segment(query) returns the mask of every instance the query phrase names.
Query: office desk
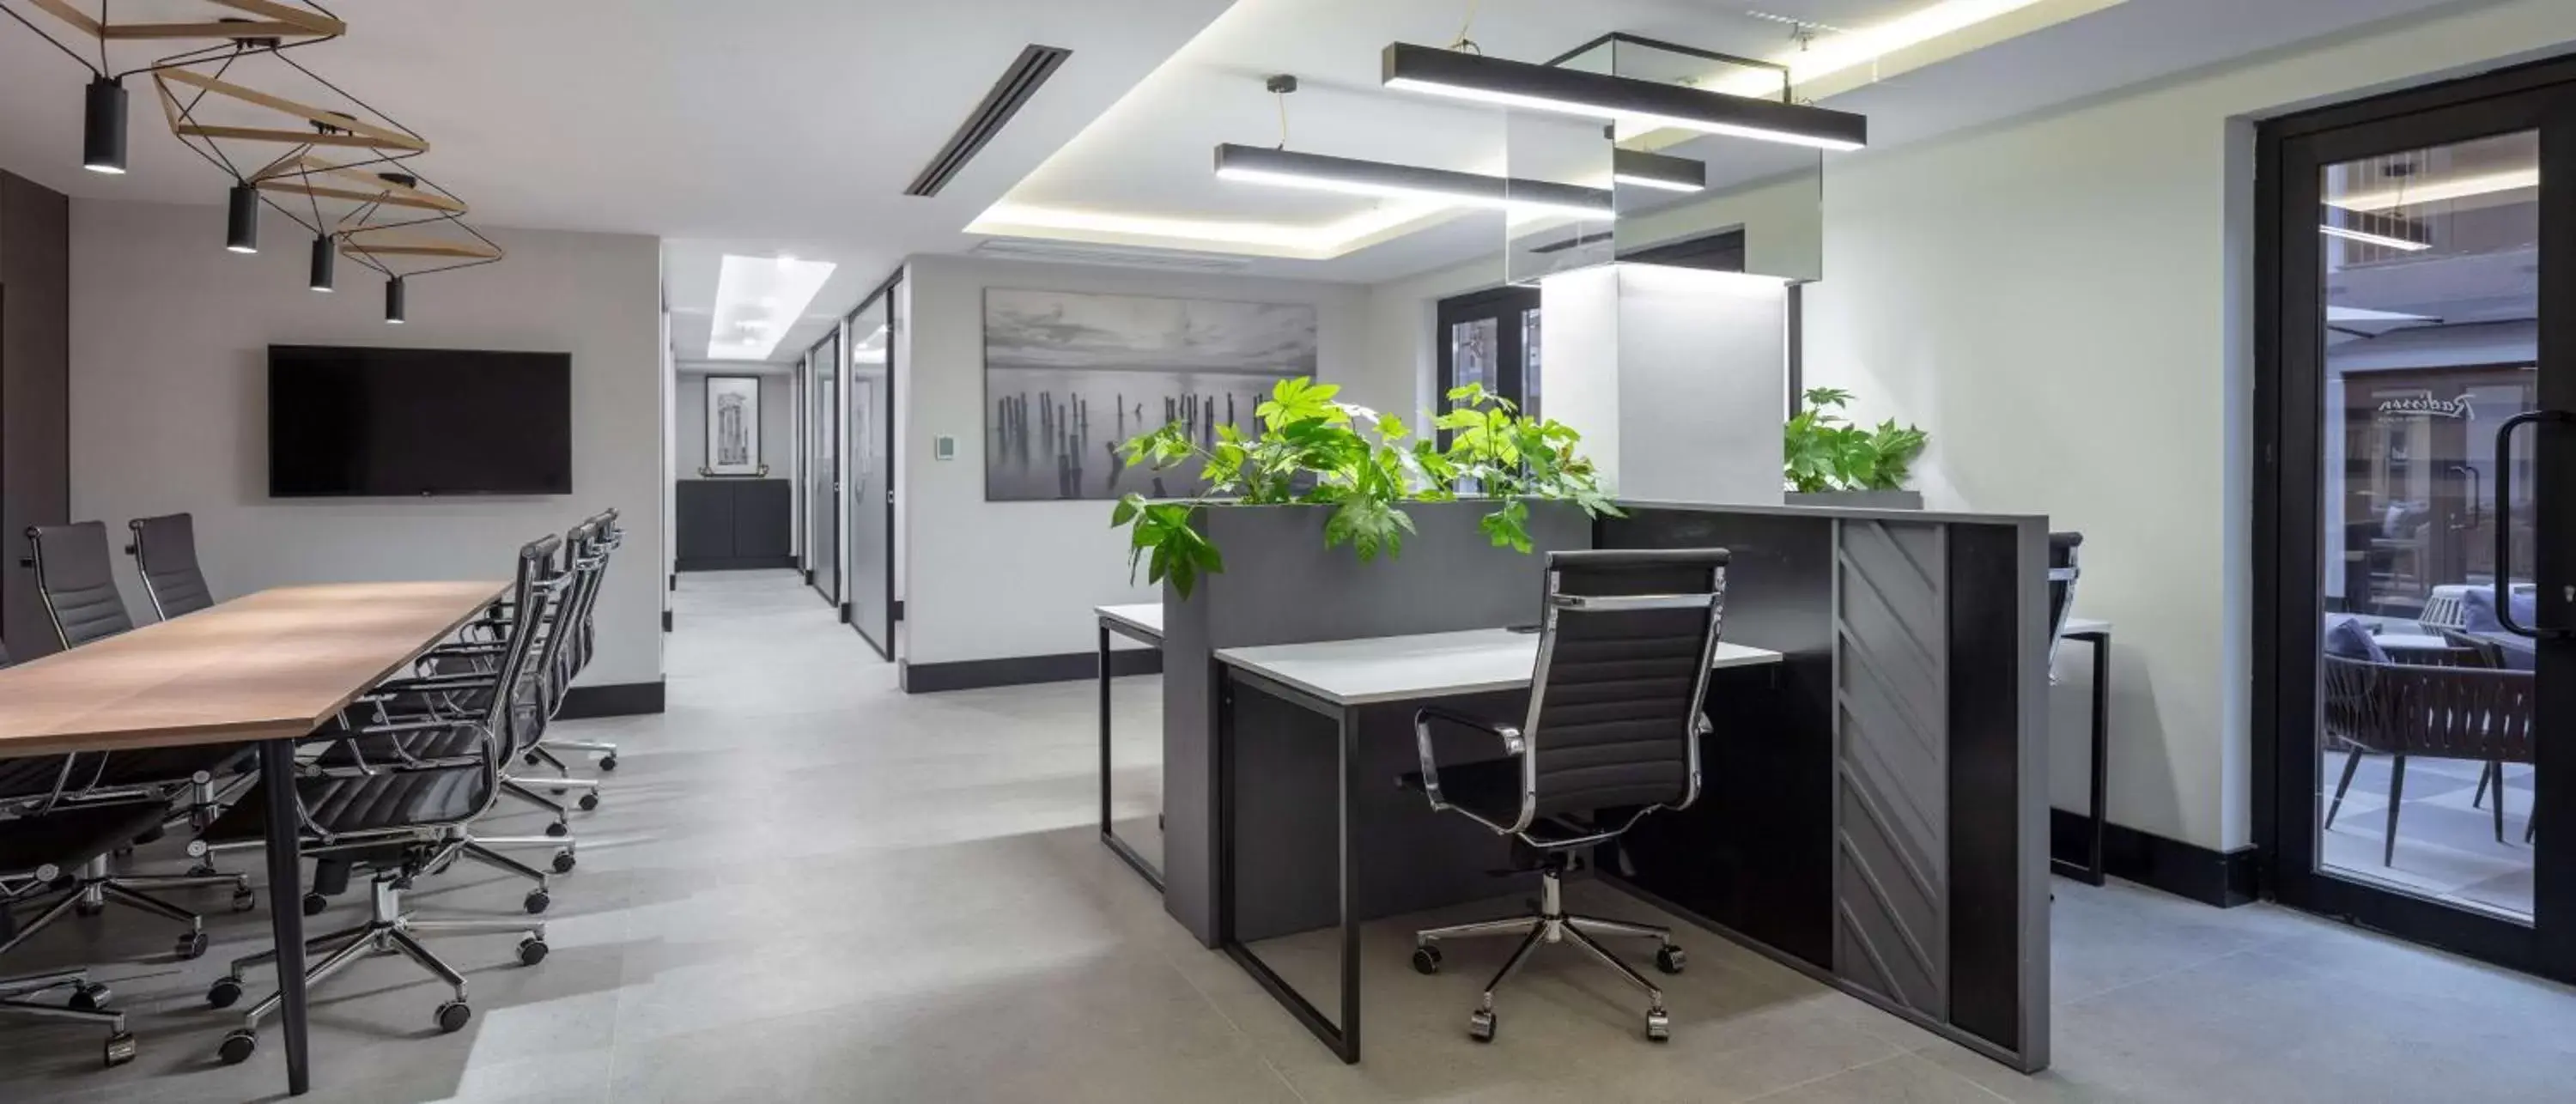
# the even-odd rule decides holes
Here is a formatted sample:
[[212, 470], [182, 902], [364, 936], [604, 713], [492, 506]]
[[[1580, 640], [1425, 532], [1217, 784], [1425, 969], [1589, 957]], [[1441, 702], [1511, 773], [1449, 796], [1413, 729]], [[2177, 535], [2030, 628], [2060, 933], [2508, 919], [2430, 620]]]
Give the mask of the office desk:
[[1158, 891], [1164, 887], [1161, 871], [1115, 833], [1112, 820], [1111, 763], [1112, 733], [1111, 702], [1112, 672], [1110, 636], [1114, 633], [1158, 649], [1163, 643], [1163, 611], [1160, 602], [1094, 607], [1097, 624], [1097, 670], [1099, 701], [1100, 805], [1100, 834], [1103, 843]]
[[[1499, 628], [1313, 643], [1215, 649], [1219, 667], [1217, 917], [1218, 946], [1345, 1062], [1360, 1061], [1359, 883], [1354, 828], [1354, 796], [1360, 789], [1360, 711], [1365, 708], [1527, 689], [1535, 663], [1538, 635]], [[1337, 843], [1336, 872], [1340, 934], [1340, 1006], [1338, 1020], [1329, 1018], [1242, 940], [1236, 888], [1239, 796], [1234, 775], [1239, 693], [1263, 695], [1331, 720], [1336, 728]], [[1712, 669], [1759, 667], [1782, 662], [1779, 652], [1721, 642]]]
[[[293, 792], [296, 742], [338, 714], [363, 692], [397, 674], [496, 600], [507, 585], [499, 582], [396, 582], [275, 588], [0, 671], [0, 757], [255, 742], [260, 752], [260, 783], [271, 794]], [[291, 1094], [307, 1092], [305, 958], [296, 813], [292, 802], [270, 800], [266, 826], [269, 893], [282, 999], [280, 1016]]]

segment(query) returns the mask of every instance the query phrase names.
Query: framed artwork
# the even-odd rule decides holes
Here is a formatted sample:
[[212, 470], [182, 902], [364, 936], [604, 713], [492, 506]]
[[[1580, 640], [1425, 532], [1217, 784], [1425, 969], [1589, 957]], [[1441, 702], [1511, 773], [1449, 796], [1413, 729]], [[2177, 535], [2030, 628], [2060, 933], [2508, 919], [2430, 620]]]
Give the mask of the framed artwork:
[[700, 474], [710, 476], [757, 476], [766, 474], [766, 465], [761, 463], [759, 378], [748, 376], [710, 376], [706, 378], [705, 420], [706, 460]]
[[1279, 380], [1317, 374], [1318, 326], [1315, 306], [989, 288], [985, 293], [985, 465], [987, 501], [1115, 499], [1131, 491], [1159, 498], [1190, 494], [1202, 489], [1193, 469], [1126, 468], [1117, 446], [1136, 435], [1178, 420], [1211, 443], [1220, 424], [1252, 430], [1255, 410]]

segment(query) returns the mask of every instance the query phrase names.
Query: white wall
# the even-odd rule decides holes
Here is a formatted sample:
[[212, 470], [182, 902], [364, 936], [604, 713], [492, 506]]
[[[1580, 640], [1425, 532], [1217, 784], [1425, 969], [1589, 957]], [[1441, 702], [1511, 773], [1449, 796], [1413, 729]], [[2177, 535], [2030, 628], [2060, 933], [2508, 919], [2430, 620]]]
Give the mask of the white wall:
[[[2251, 588], [2252, 128], [2247, 119], [2481, 68], [2483, 59], [2528, 55], [2576, 39], [2576, 3], [2523, 0], [2329, 43], [1932, 144], [1835, 158], [1827, 166], [1825, 279], [1807, 292], [1806, 378], [1859, 392], [1858, 416], [1918, 420], [1933, 436], [1922, 479], [1932, 507], [2049, 513], [2056, 527], [2087, 533], [2077, 612], [2115, 621], [2109, 810], [2112, 821], [2212, 848], [2233, 849], [2251, 842]], [[2055, 803], [2082, 810], [2083, 727], [2059, 727]]]
[[[498, 265], [422, 278], [408, 288], [408, 325], [383, 324], [381, 282], [344, 259], [336, 295], [306, 290], [307, 240], [276, 216], [263, 225], [263, 253], [238, 256], [219, 247], [220, 208], [78, 201], [72, 211], [71, 494], [73, 516], [120, 526], [128, 518], [178, 511], [194, 513], [204, 571], [219, 598], [284, 584], [321, 581], [506, 578], [517, 543], [571, 526], [602, 507], [620, 507], [629, 542], [599, 601], [600, 650], [585, 683], [657, 682], [662, 674], [663, 479], [659, 243], [644, 236], [492, 231], [511, 255]], [[572, 354], [573, 494], [564, 497], [272, 500], [266, 494], [266, 347], [294, 343], [560, 351]], [[122, 584], [138, 617], [150, 616], [127, 558], [119, 557]]]
[[[707, 376], [748, 374], [739, 369], [685, 363], [678, 369], [673, 428], [675, 478], [695, 479], [706, 462], [705, 402]], [[760, 461], [770, 466], [769, 478], [792, 479], [796, 428], [789, 374], [782, 372], [758, 373], [760, 402]]]
[[[906, 661], [932, 663], [1046, 654], [1087, 653], [1095, 647], [1091, 606], [1159, 600], [1159, 589], [1129, 580], [1124, 534], [1109, 527], [1110, 502], [985, 502], [984, 477], [983, 290], [988, 287], [1316, 304], [1319, 312], [1319, 378], [1349, 384], [1345, 398], [1360, 403], [1386, 402], [1379, 374], [1363, 371], [1364, 291], [1357, 286], [935, 256], [913, 258], [902, 286], [904, 326], [898, 327], [899, 477], [902, 482]], [[933, 461], [933, 440], [942, 435], [956, 439], [956, 459]]]

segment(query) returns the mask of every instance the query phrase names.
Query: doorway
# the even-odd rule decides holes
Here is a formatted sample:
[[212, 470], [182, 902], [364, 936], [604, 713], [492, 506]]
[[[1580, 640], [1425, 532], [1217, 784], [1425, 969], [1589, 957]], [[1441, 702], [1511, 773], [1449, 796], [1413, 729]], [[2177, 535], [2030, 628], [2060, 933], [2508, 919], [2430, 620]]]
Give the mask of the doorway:
[[813, 505], [808, 516], [808, 563], [813, 585], [826, 601], [837, 607], [840, 601], [841, 535], [840, 499], [843, 483], [838, 466], [841, 361], [837, 334], [818, 343], [807, 355], [810, 432], [808, 438], [807, 476], [810, 481], [807, 499]]
[[2576, 413], [2576, 220], [2576, 62], [2552, 62], [2274, 120], [2260, 129], [2257, 390], [2256, 833], [2279, 901], [2525, 971], [2576, 981], [2576, 851], [2549, 834], [2576, 821], [2576, 768], [2564, 742], [2576, 704]]
[[850, 348], [846, 448], [850, 466], [848, 509], [849, 549], [848, 609], [851, 626], [881, 655], [892, 659], [894, 640], [894, 521], [895, 499], [893, 432], [896, 280], [888, 280], [848, 319], [844, 332]]

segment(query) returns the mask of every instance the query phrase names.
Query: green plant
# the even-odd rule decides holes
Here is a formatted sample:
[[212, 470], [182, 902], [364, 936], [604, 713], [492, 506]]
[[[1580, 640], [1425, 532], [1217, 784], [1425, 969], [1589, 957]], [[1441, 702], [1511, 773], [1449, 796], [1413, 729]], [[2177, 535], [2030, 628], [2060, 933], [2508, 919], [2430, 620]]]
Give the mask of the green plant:
[[1260, 427], [1249, 437], [1232, 425], [1218, 425], [1212, 441], [1202, 440], [1180, 421], [1138, 436], [1119, 446], [1129, 466], [1148, 463], [1159, 472], [1197, 460], [1207, 490], [1191, 498], [1157, 502], [1129, 493], [1113, 509], [1111, 524], [1130, 528], [1130, 576], [1141, 563], [1150, 582], [1168, 580], [1186, 598], [1200, 577], [1224, 571], [1222, 554], [1193, 524], [1198, 510], [1210, 504], [1305, 504], [1331, 507], [1324, 534], [1328, 548], [1349, 544], [1363, 562], [1400, 555], [1405, 537], [1416, 529], [1403, 503], [1460, 501], [1462, 486], [1495, 505], [1478, 523], [1493, 545], [1531, 552], [1528, 499], [1566, 500], [1596, 517], [1620, 513], [1599, 486], [1593, 466], [1574, 449], [1581, 437], [1570, 426], [1520, 415], [1512, 403], [1473, 384], [1449, 391], [1452, 408], [1434, 421], [1450, 437], [1446, 446], [1415, 436], [1400, 418], [1334, 400], [1339, 387], [1301, 377], [1281, 381], [1255, 411]]
[[1899, 427], [1892, 418], [1871, 429], [1851, 424], [1838, 413], [1853, 398], [1849, 392], [1834, 388], [1813, 388], [1804, 393], [1805, 408], [1786, 422], [1784, 437], [1784, 478], [1790, 490], [1804, 493], [1863, 490], [1892, 490], [1901, 488], [1912, 463], [1928, 445], [1928, 434], [1914, 426]]

